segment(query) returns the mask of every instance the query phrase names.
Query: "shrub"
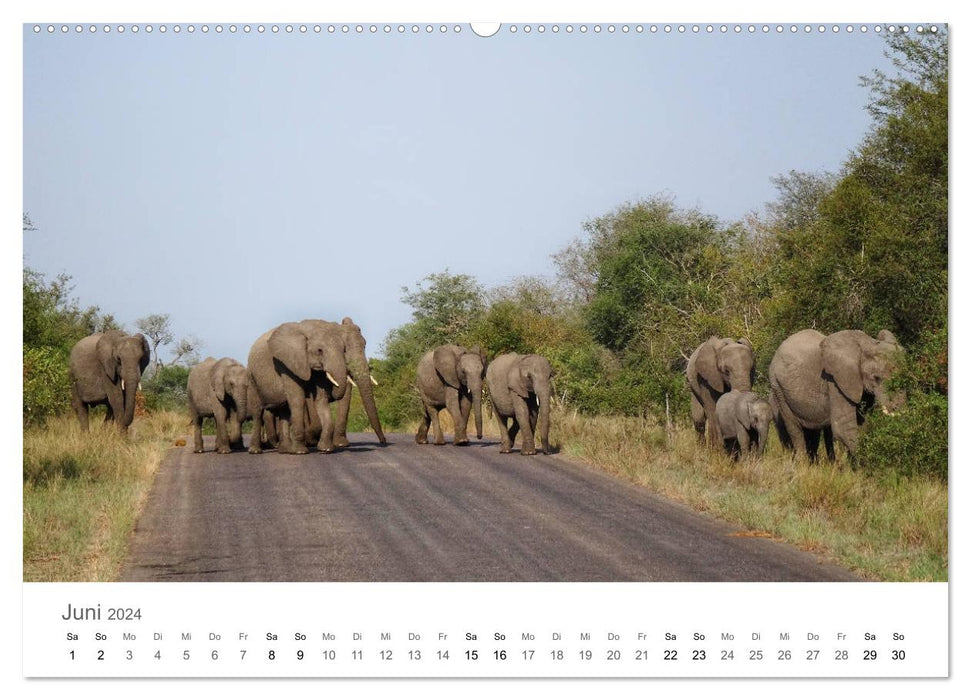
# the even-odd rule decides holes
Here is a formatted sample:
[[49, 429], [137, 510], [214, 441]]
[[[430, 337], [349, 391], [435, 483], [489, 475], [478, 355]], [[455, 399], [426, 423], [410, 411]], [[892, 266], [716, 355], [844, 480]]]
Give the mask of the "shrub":
[[26, 345], [23, 348], [23, 421], [25, 425], [39, 425], [49, 417], [69, 410], [71, 403], [70, 399], [71, 393], [68, 370], [68, 360], [64, 350], [54, 347], [30, 347]]
[[178, 365], [170, 365], [157, 368], [157, 372], [151, 377], [142, 381], [142, 385], [145, 398], [145, 406], [149, 411], [170, 410], [183, 410], [187, 403], [187, 382], [190, 368]]
[[920, 474], [936, 476], [946, 481], [948, 470], [948, 448], [947, 439], [948, 403], [946, 397], [935, 393], [913, 393], [910, 397], [905, 408], [893, 415], [885, 415], [877, 410], [869, 416], [861, 438], [858, 454], [858, 464], [867, 471], [890, 473], [903, 476], [912, 476]]

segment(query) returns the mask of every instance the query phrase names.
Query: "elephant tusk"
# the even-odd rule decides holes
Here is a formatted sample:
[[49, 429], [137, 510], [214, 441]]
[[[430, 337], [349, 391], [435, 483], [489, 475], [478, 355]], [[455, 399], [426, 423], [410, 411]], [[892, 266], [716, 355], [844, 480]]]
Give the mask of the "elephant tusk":
[[537, 402], [537, 406], [539, 406], [541, 402], [540, 396], [538, 394], [536, 397]]
[[357, 385], [355, 381], [352, 377], [348, 376], [348, 381], [352, 387], [357, 387]]
[[339, 387], [340, 385], [330, 372], [325, 372], [325, 374], [328, 379], [335, 387]]
[[374, 375], [369, 375], [371, 383], [375, 386], [378, 386], [379, 384], [377, 380], [372, 376]]
[[123, 393], [125, 390], [125, 381], [123, 378], [121, 381], [121, 389]]
[[142, 391], [142, 386], [140, 380], [137, 386], [137, 391]]

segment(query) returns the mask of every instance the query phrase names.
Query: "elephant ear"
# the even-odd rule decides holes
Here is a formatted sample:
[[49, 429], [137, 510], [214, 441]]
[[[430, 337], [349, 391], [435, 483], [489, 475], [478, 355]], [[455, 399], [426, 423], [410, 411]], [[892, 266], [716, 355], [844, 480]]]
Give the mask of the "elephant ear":
[[224, 401], [226, 393], [225, 384], [227, 364], [223, 362], [216, 362], [213, 366], [210, 378], [210, 386], [215, 395], [220, 402]]
[[98, 358], [106, 375], [111, 382], [116, 382], [118, 378], [118, 364], [114, 353], [115, 343], [115, 339], [113, 335], [109, 333], [105, 333], [97, 342], [96, 347]]
[[507, 376], [507, 381], [509, 389], [524, 399], [528, 398], [529, 392], [527, 385], [527, 380], [522, 368], [522, 364], [518, 360], [510, 369]]
[[460, 380], [458, 375], [457, 360], [454, 352], [448, 346], [441, 346], [436, 348], [433, 354], [433, 361], [436, 370], [446, 384], [456, 389], [460, 388]]
[[143, 373], [148, 365], [150, 358], [150, 349], [148, 341], [142, 333], [137, 333], [134, 337], [140, 340], [142, 347], [142, 356], [139, 362], [140, 373]]
[[825, 338], [820, 345], [822, 356], [823, 371], [831, 375], [837, 386], [844, 396], [852, 402], [857, 404], [861, 401], [864, 387], [861, 369], [862, 352], [859, 339], [853, 331], [843, 331], [831, 335]]
[[702, 345], [696, 359], [696, 369], [699, 375], [714, 389], [719, 392], [725, 392], [724, 380], [718, 366], [716, 344], [721, 342], [717, 337], [713, 336]]
[[275, 329], [270, 335], [267, 341], [272, 356], [283, 364], [290, 372], [303, 381], [308, 381], [311, 376], [311, 371], [308, 357], [307, 338], [296, 323], [285, 323]]

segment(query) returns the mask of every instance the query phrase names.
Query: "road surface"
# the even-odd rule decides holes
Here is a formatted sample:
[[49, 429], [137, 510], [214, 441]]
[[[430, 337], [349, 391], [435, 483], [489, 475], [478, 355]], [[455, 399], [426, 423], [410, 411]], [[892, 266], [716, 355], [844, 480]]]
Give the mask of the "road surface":
[[468, 447], [416, 445], [411, 435], [388, 435], [389, 445], [380, 447], [372, 434], [356, 434], [351, 448], [334, 454], [283, 455], [275, 453], [193, 454], [183, 447], [172, 449], [161, 465], [120, 575], [122, 581], [852, 581], [854, 575], [793, 547], [756, 537], [738, 536], [738, 528], [659, 497], [645, 489], [558, 456], [501, 455], [496, 442], [474, 442]]

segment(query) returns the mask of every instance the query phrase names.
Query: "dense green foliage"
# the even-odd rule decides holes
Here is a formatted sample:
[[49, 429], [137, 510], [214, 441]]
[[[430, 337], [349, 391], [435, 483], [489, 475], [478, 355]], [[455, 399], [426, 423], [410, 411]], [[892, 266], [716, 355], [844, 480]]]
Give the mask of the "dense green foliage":
[[145, 408], [151, 411], [162, 410], [183, 410], [187, 404], [187, 384], [190, 368], [185, 366], [172, 364], [165, 366], [160, 366], [154, 374], [142, 380], [142, 389], [145, 399]]
[[117, 326], [112, 316], [102, 314], [97, 307], [81, 308], [70, 296], [70, 277], [62, 274], [50, 281], [31, 269], [25, 267], [23, 281], [23, 419], [25, 424], [38, 424], [50, 416], [68, 410], [70, 406], [70, 386], [68, 378], [68, 360], [71, 348], [80, 339], [94, 332], [103, 331]]
[[557, 279], [525, 278], [498, 290], [484, 290], [468, 275], [435, 274], [402, 298], [414, 308], [413, 321], [391, 332], [384, 344], [385, 360], [378, 364], [382, 416], [392, 427], [419, 418], [420, 406], [414, 387], [414, 367], [423, 352], [446, 341], [483, 347], [491, 358], [503, 352], [542, 353], [553, 363], [558, 403], [584, 413], [686, 417], [688, 400], [683, 371], [691, 351], [712, 334], [750, 338], [757, 352], [757, 389], [765, 391], [767, 367], [778, 344], [797, 330], [813, 327], [825, 333], [856, 327], [875, 336], [883, 327], [892, 331], [907, 350], [907, 364], [897, 382], [911, 394], [908, 407], [896, 416], [873, 416], [857, 461], [868, 470], [947, 475], [947, 147], [947, 39], [944, 33], [888, 36], [888, 51], [900, 73], [892, 78], [877, 72], [862, 81], [871, 92], [872, 128], [836, 174], [790, 172], [773, 179], [779, 194], [763, 213], [729, 225], [696, 209], [680, 209], [670, 196], [658, 196], [624, 204], [583, 224], [584, 235], [556, 254]]

